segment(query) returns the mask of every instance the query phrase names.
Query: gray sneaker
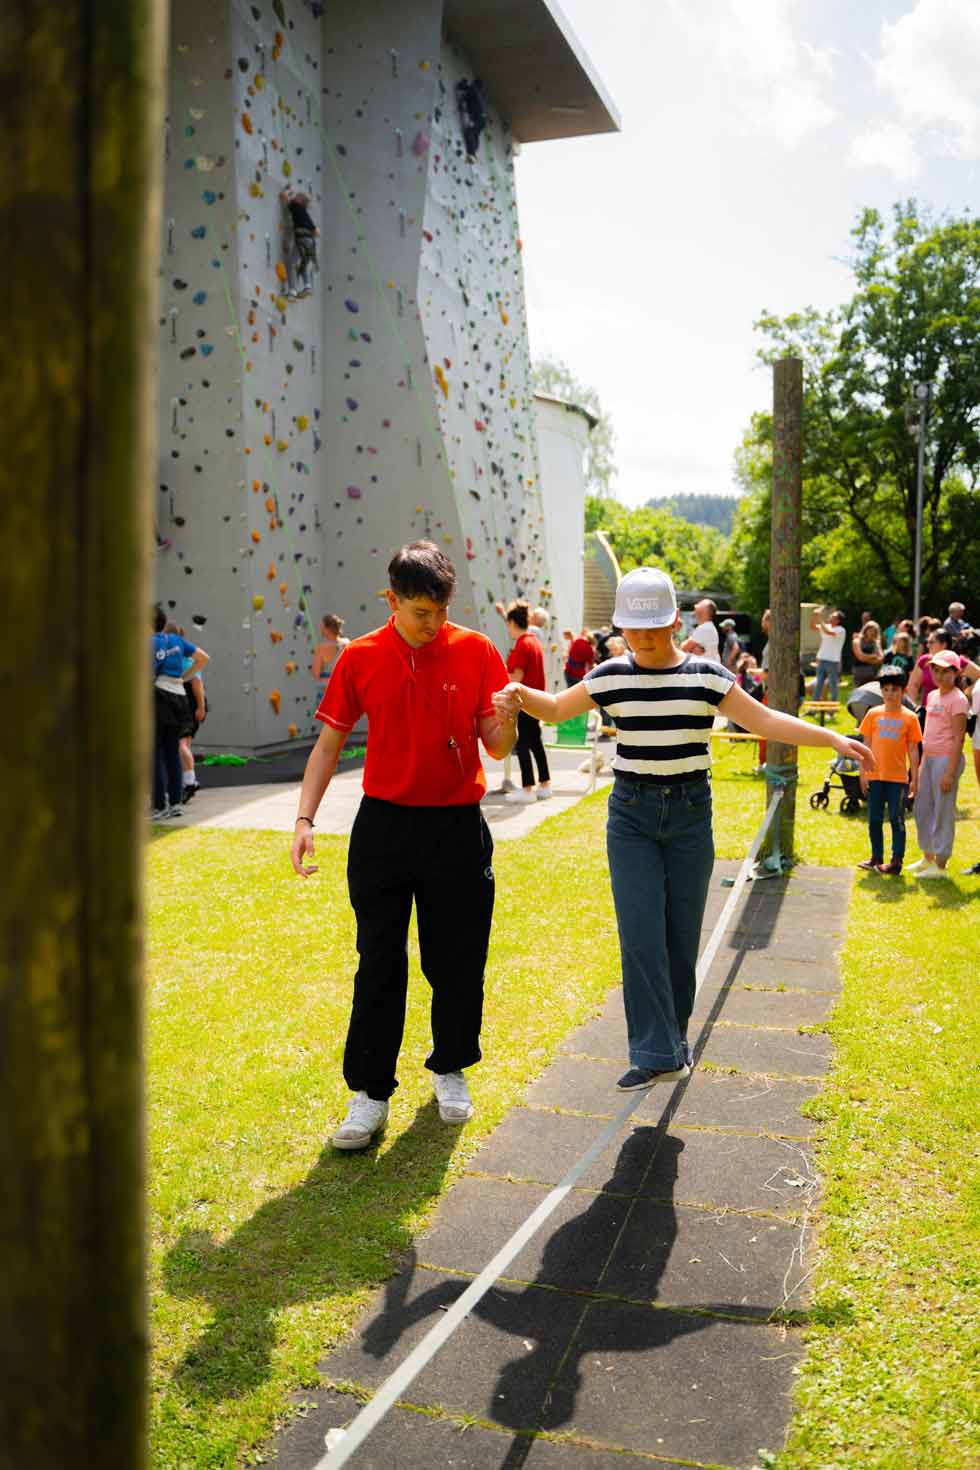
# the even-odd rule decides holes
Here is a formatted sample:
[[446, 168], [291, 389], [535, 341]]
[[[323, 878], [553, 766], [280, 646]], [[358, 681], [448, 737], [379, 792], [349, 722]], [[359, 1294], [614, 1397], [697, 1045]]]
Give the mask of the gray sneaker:
[[434, 1089], [439, 1108], [440, 1118], [447, 1123], [460, 1124], [469, 1120], [473, 1114], [473, 1107], [467, 1083], [462, 1072], [457, 1071], [447, 1074], [434, 1074]]
[[389, 1112], [388, 1100], [377, 1100], [369, 1097], [365, 1091], [358, 1091], [352, 1099], [345, 1119], [333, 1135], [331, 1141], [333, 1147], [342, 1150], [357, 1150], [368, 1146], [374, 1135], [385, 1125]]

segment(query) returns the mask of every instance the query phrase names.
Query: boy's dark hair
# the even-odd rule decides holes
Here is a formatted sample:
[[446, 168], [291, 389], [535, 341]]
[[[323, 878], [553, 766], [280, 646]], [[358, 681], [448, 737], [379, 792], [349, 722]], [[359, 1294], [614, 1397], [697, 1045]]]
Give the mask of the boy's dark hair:
[[321, 621], [321, 626], [330, 630], [335, 634], [339, 634], [343, 625], [344, 620], [335, 614], [328, 613], [322, 616]]
[[523, 631], [527, 631], [529, 618], [529, 605], [526, 600], [521, 599], [511, 603], [506, 610], [506, 620], [513, 623]]
[[167, 614], [159, 605], [154, 608], [153, 617], [153, 625], [155, 633], [160, 633], [164, 631], [167, 621]]
[[908, 677], [904, 670], [898, 665], [884, 666], [880, 671], [878, 680], [880, 688], [886, 685], [898, 685], [904, 689], [908, 681]]
[[455, 589], [455, 570], [450, 560], [440, 548], [429, 540], [419, 540], [401, 547], [391, 560], [388, 567], [389, 585], [396, 596], [403, 598], [425, 597], [443, 606], [449, 602]]

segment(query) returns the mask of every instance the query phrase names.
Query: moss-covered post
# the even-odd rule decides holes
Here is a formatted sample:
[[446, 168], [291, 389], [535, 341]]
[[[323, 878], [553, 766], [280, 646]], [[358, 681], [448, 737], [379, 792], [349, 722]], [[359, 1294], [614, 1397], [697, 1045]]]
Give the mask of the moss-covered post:
[[[788, 358], [775, 362], [773, 386], [773, 464], [770, 581], [771, 624], [769, 654], [768, 702], [772, 709], [797, 714], [800, 667], [800, 599], [803, 367], [799, 358]], [[767, 805], [778, 785], [786, 788], [777, 817], [778, 827], [765, 851], [774, 857], [776, 837], [783, 867], [791, 863], [794, 851], [797, 747], [770, 741], [767, 756]]]
[[3, 717], [3, 878], [0, 903], [0, 1466], [28, 1470], [139, 1470], [145, 1463], [146, 1350], [141, 992], [141, 858], [148, 806], [148, 500], [155, 470], [152, 441], [165, 30], [165, 0], [24, 0], [4, 6], [0, 20], [0, 237], [5, 297], [0, 378], [5, 427], [0, 469], [0, 542], [4, 562]]

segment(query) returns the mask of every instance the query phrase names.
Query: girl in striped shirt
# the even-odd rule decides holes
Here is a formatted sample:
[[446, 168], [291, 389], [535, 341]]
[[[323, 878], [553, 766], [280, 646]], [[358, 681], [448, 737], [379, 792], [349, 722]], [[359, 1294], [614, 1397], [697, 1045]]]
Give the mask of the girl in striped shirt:
[[631, 650], [592, 669], [581, 683], [555, 696], [512, 683], [492, 698], [499, 713], [512, 715], [522, 708], [536, 718], [556, 723], [598, 706], [617, 728], [617, 745], [607, 827], [607, 852], [619, 932], [630, 1067], [616, 1085], [625, 1092], [688, 1077], [692, 1059], [686, 1032], [695, 997], [697, 952], [714, 857], [711, 817], [710, 734], [717, 713], [765, 739], [791, 744], [831, 747], [874, 770], [872, 752], [863, 743], [763, 706], [738, 687], [732, 674], [715, 660], [679, 651], [673, 636], [679, 620], [672, 579], [659, 569], [641, 568], [627, 574], [618, 586], [614, 619]]

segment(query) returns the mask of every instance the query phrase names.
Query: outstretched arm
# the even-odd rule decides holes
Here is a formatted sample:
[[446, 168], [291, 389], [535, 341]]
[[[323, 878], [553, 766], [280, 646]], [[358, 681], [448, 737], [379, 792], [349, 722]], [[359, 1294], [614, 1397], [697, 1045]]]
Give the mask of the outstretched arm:
[[500, 712], [516, 713], [521, 709], [535, 718], [551, 723], [557, 723], [589, 710], [594, 705], [584, 681], [556, 694], [550, 694], [545, 691], [530, 689], [519, 683], [512, 682], [493, 696], [494, 707]]
[[862, 742], [848, 738], [831, 729], [814, 725], [790, 715], [775, 711], [753, 699], [734, 684], [719, 704], [720, 712], [745, 729], [770, 741], [799, 746], [828, 747], [862, 762], [862, 767], [874, 770], [875, 762], [871, 750]]

